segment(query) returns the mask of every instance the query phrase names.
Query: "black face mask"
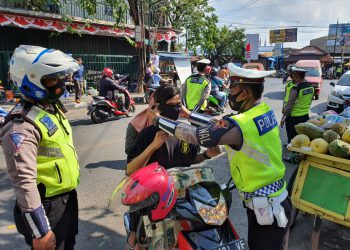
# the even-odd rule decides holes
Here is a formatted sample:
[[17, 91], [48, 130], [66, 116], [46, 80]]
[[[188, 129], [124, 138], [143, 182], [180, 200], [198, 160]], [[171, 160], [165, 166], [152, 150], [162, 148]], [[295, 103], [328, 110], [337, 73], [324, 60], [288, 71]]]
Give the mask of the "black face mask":
[[48, 94], [47, 99], [51, 101], [53, 101], [60, 98], [64, 93], [66, 89], [65, 81], [62, 79], [63, 80], [59, 80], [58, 83], [51, 87], [46, 87]]
[[178, 119], [181, 107], [181, 105], [173, 105], [165, 104], [160, 107], [161, 111], [161, 115], [162, 115], [168, 118], [173, 120], [177, 120]]
[[242, 93], [243, 89], [241, 91], [234, 95], [230, 94], [228, 96], [229, 104], [232, 110], [236, 111], [240, 111], [241, 108], [245, 100], [242, 100], [238, 102], [236, 100], [238, 96]]

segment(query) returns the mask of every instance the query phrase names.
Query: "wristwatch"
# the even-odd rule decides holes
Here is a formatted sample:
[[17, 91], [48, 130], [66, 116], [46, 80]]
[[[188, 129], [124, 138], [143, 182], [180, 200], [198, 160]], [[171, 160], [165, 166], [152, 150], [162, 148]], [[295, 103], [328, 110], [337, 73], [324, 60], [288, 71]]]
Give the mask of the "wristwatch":
[[206, 150], [203, 154], [203, 157], [206, 159], [211, 159], [211, 157], [210, 157], [206, 154], [207, 152]]

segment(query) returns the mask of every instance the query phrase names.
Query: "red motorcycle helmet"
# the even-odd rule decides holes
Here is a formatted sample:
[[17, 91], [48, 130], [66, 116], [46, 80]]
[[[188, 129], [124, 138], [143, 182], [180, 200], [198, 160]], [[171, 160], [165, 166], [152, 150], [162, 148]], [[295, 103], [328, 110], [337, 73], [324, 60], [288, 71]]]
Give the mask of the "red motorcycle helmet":
[[113, 75], [113, 70], [109, 68], [104, 68], [102, 72], [102, 75], [105, 76], [112, 77]]
[[164, 219], [167, 216], [174, 206], [177, 198], [177, 193], [175, 188], [175, 184], [172, 178], [165, 169], [156, 162], [140, 169], [130, 175], [123, 187], [121, 199], [122, 204], [130, 207], [130, 211], [137, 211], [141, 209], [147, 208], [149, 219], [154, 222]]

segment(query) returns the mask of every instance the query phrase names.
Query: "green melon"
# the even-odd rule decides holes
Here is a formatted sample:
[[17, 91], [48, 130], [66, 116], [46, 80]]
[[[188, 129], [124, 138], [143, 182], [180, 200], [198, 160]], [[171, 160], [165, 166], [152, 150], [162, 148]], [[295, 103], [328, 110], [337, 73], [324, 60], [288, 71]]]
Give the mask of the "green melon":
[[295, 126], [296, 131], [298, 134], [302, 134], [306, 135], [312, 140], [318, 138], [323, 138], [323, 134], [325, 131], [325, 130], [311, 123], [300, 123]]
[[348, 158], [350, 155], [350, 144], [349, 144], [338, 139], [336, 140], [335, 140], [329, 144], [329, 153], [334, 156], [336, 157], [343, 158]]

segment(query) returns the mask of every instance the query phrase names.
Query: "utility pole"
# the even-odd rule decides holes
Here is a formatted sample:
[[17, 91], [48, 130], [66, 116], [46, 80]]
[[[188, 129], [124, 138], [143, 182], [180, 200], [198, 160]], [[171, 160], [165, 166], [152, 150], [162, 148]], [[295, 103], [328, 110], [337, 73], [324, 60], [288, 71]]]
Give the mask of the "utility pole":
[[339, 21], [337, 18], [336, 33], [334, 41], [333, 56], [333, 60], [335, 58], [336, 46], [337, 39], [338, 33], [338, 29]]

